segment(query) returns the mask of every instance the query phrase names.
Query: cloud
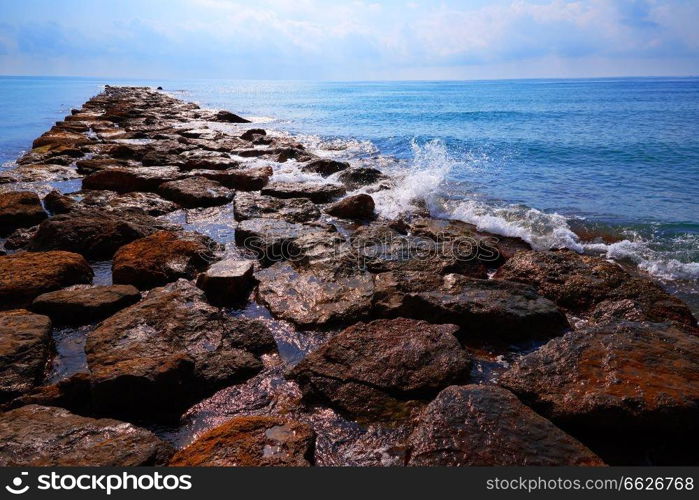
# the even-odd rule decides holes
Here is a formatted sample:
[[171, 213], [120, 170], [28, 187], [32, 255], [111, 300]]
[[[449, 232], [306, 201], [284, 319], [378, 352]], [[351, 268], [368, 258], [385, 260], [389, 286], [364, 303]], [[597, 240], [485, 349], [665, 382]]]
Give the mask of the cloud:
[[[42, 66], [61, 67], [72, 74], [90, 74], [96, 67], [111, 67], [122, 74], [143, 75], [263, 78], [360, 79], [394, 74], [422, 78], [470, 76], [515, 64], [531, 68], [544, 61], [559, 60], [559, 67], [590, 64], [594, 61], [617, 61], [616, 67], [623, 73], [625, 60], [638, 72], [646, 59], [646, 74], [659, 74], [666, 69], [699, 74], [699, 33], [692, 24], [699, 18], [699, 2], [684, 0], [528, 0], [419, 2], [344, 0], [330, 3], [317, 0], [261, 0], [255, 3], [234, 0], [124, 1], [117, 3], [95, 0], [88, 7], [76, 0], [64, 0], [64, 9], [51, 10], [50, 3], [26, 0], [29, 8], [6, 12], [0, 38], [0, 63], [5, 71], [23, 69], [40, 74]], [[57, 15], [70, 10], [71, 16]], [[14, 68], [5, 65], [12, 60]]]

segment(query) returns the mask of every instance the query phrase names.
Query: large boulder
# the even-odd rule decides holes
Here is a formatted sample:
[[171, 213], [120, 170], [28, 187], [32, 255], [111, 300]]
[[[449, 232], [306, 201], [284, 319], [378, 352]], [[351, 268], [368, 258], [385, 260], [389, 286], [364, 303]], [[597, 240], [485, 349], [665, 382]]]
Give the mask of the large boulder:
[[158, 224], [156, 220], [138, 211], [127, 211], [121, 212], [92, 209], [82, 209], [63, 214], [57, 215], [41, 223], [36, 233], [31, 239], [27, 248], [33, 251], [64, 250], [79, 253], [88, 258], [97, 259], [110, 259], [118, 248], [130, 242], [153, 233], [157, 228]]
[[211, 303], [218, 305], [229, 305], [242, 302], [247, 299], [255, 281], [253, 276], [255, 261], [249, 260], [225, 259], [214, 264], [207, 270], [199, 275], [197, 279], [197, 286], [205, 292], [208, 299]]
[[285, 466], [300, 467], [312, 465], [315, 436], [311, 427], [307, 424], [275, 417], [239, 417], [231, 420], [205, 433], [189, 445], [175, 454], [170, 462], [169, 466], [184, 466], [195, 467], [202, 466], [235, 467]]
[[536, 351], [523, 357], [500, 377], [500, 383], [517, 394], [535, 409], [585, 442], [623, 450], [637, 445], [662, 440], [669, 446], [673, 441], [681, 444], [697, 431], [699, 417], [699, 338], [669, 324], [622, 322], [575, 331], [553, 340]]
[[553, 302], [537, 294], [533, 288], [519, 283], [504, 281], [475, 279], [456, 274], [441, 276], [435, 273], [417, 272], [390, 272], [378, 274], [375, 280], [374, 313], [380, 316], [395, 317], [400, 316], [446, 323], [458, 324], [462, 329], [463, 338], [485, 338], [491, 341], [514, 341], [529, 340], [533, 338], [544, 339], [562, 334], [569, 326], [566, 317]]
[[89, 144], [91, 141], [88, 137], [80, 133], [69, 132], [57, 129], [56, 126], [33, 141], [32, 148], [39, 148], [44, 146], [48, 146], [52, 148], [56, 148], [64, 146], [75, 147]]
[[601, 459], [579, 442], [521, 403], [511, 392], [495, 386], [468, 385], [447, 387], [430, 403], [420, 416], [417, 425], [409, 438], [410, 454], [409, 465], [420, 466], [578, 466], [604, 465]]
[[31, 307], [33, 311], [50, 317], [55, 324], [84, 324], [102, 320], [118, 311], [139, 301], [141, 296], [139, 291], [131, 285], [112, 285], [60, 290], [43, 294], [35, 298]]
[[261, 190], [262, 194], [282, 198], [306, 198], [311, 200], [312, 202], [321, 204], [330, 202], [345, 194], [345, 188], [337, 184], [292, 182], [275, 182], [268, 185]]
[[339, 218], [364, 220], [362, 219], [371, 219], [374, 215], [375, 204], [373, 198], [366, 194], [353, 195], [336, 202], [326, 209], [326, 213]]
[[36, 193], [24, 191], [2, 193], [0, 197], [0, 236], [4, 236], [19, 228], [30, 227], [39, 223], [47, 217], [40, 200]]
[[88, 190], [80, 192], [75, 196], [80, 198], [81, 205], [87, 207], [93, 207], [116, 211], [140, 210], [149, 215], [154, 216], [159, 216], [176, 210], [181, 207], [175, 203], [165, 199], [155, 193], [143, 192], [131, 192], [121, 194], [113, 191], [103, 190]]
[[0, 402], [6, 401], [30, 390], [41, 382], [49, 353], [51, 322], [47, 316], [34, 314], [22, 309], [0, 312]]
[[35, 297], [41, 294], [76, 284], [86, 284], [92, 282], [93, 272], [88, 263], [82, 256], [74, 253], [59, 251], [50, 252], [21, 252], [10, 255], [0, 256], [0, 309], [11, 309], [17, 307], [27, 307]]
[[372, 276], [367, 273], [359, 273], [345, 276], [297, 270], [293, 265], [287, 262], [280, 262], [256, 273], [255, 277], [259, 282], [257, 293], [258, 300], [266, 306], [275, 317], [290, 321], [303, 328], [322, 328], [339, 325], [345, 325], [367, 318], [371, 312], [374, 287]]
[[467, 379], [471, 364], [469, 356], [459, 343], [454, 335], [458, 328], [454, 325], [434, 325], [426, 322], [400, 318], [392, 320], [381, 320], [353, 325], [332, 338], [317, 350], [313, 352], [291, 370], [290, 377], [297, 381], [307, 401], [324, 402], [351, 416], [372, 419], [393, 419], [405, 415], [412, 401], [427, 399], [438, 393], [444, 387]]
[[83, 179], [82, 186], [84, 190], [108, 190], [123, 193], [136, 191], [149, 192], [155, 192], [161, 184], [179, 179], [185, 176], [176, 166], [168, 166], [156, 167], [152, 167], [117, 167], [99, 170], [89, 175]]
[[112, 271], [114, 283], [134, 285], [141, 290], [163, 285], [181, 278], [193, 279], [200, 272], [207, 268], [211, 262], [218, 260], [215, 253], [220, 250], [220, 246], [210, 238], [195, 232], [158, 231], [144, 238], [139, 239], [121, 247], [114, 256]]
[[[610, 320], [627, 319], [659, 322], [668, 321], [676, 321], [689, 326], [696, 326], [696, 320], [687, 306], [680, 300], [664, 291], [660, 286], [645, 278], [631, 276], [618, 265], [602, 258], [583, 255], [567, 250], [542, 252], [520, 252], [513, 256], [496, 274], [495, 278], [523, 282], [536, 287], [540, 294], [554, 301], [561, 306], [576, 314], [589, 313], [602, 319]], [[634, 306], [618, 307], [620, 301], [632, 301]], [[626, 311], [631, 311], [633, 316], [626, 315]], [[598, 305], [602, 310], [594, 312]]]
[[0, 417], [0, 465], [4, 467], [63, 466], [93, 466], [112, 467], [157, 466], [165, 465], [174, 450], [149, 431], [124, 422], [110, 419], [96, 419], [79, 416], [61, 408], [29, 405], [3, 413]]
[[261, 167], [259, 168], [246, 169], [210, 170], [191, 170], [190, 175], [202, 177], [215, 181], [228, 188], [243, 191], [258, 191], [266, 186], [272, 173], [271, 167]]
[[132, 418], [173, 419], [192, 404], [222, 388], [253, 375], [263, 367], [257, 354], [275, 349], [275, 344], [270, 332], [261, 322], [233, 317], [206, 302], [204, 293], [189, 282], [182, 280], [164, 287], [153, 290], [139, 303], [122, 310], [104, 321], [88, 335], [86, 347], [87, 359], [91, 375], [93, 405], [97, 413]]
[[177, 203], [182, 206], [188, 208], [206, 207], [222, 205], [231, 201], [234, 193], [229, 189], [218, 182], [204, 177], [189, 177], [184, 179], [166, 182], [162, 184], [158, 187], [158, 193], [164, 198]]
[[288, 222], [295, 223], [311, 222], [317, 220], [320, 216], [320, 212], [314, 203], [306, 198], [295, 198], [285, 199], [262, 195], [258, 193], [244, 192], [238, 192], [235, 193], [234, 206], [236, 220], [241, 221], [256, 218], [273, 218], [282, 219]]

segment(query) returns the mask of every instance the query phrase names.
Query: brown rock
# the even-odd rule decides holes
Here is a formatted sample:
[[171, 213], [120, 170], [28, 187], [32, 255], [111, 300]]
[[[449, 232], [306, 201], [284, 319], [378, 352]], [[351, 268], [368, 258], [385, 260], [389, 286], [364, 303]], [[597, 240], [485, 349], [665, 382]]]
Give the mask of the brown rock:
[[14, 466], [86, 466], [121, 467], [165, 465], [174, 450], [149, 431], [117, 420], [88, 418], [75, 415], [62, 408], [29, 405], [3, 413], [0, 417], [0, 463], [3, 467]]
[[31, 227], [39, 223], [47, 217], [40, 200], [36, 193], [25, 191], [20, 191], [16, 192], [8, 192], [0, 194], [0, 236], [4, 236], [19, 228]]
[[240, 221], [257, 218], [275, 218], [282, 219], [288, 222], [297, 223], [316, 221], [320, 216], [320, 212], [313, 202], [305, 198], [295, 198], [285, 199], [262, 195], [257, 193], [236, 192], [234, 203], [235, 216], [236, 220]]
[[246, 300], [254, 283], [253, 275], [255, 262], [250, 260], [227, 259], [214, 264], [205, 272], [199, 275], [197, 279], [197, 286], [205, 292], [207, 297], [211, 303], [219, 305], [231, 305]]
[[411, 451], [409, 465], [423, 466], [599, 466], [605, 463], [582, 444], [524, 405], [510, 392], [499, 387], [478, 385], [447, 387], [431, 402], [420, 416], [418, 423], [409, 440]]
[[131, 168], [123, 167], [104, 169], [91, 174], [84, 178], [82, 185], [83, 189], [100, 190], [108, 190], [120, 193], [124, 193], [136, 191], [145, 192], [155, 192], [161, 184], [179, 179], [184, 176], [177, 167], [171, 166], [164, 166], [162, 167], [143, 167]]
[[255, 168], [243, 170], [239, 169], [217, 170], [192, 170], [189, 174], [210, 179], [217, 182], [226, 187], [242, 191], [258, 191], [268, 184], [269, 178], [272, 174], [272, 169], [268, 167]]
[[64, 131], [53, 128], [35, 140], [32, 145], [33, 148], [38, 148], [44, 146], [58, 147], [65, 146], [74, 147], [89, 144], [91, 141], [84, 134]]
[[327, 159], [318, 159], [309, 162], [301, 168], [305, 171], [314, 172], [326, 177], [349, 168], [350, 167], [349, 163]]
[[86, 207], [94, 207], [121, 212], [127, 211], [138, 210], [152, 216], [157, 216], [172, 212], [180, 208], [176, 203], [166, 200], [155, 193], [141, 192], [132, 192], [120, 194], [113, 191], [103, 190], [94, 191], [90, 190], [80, 192], [80, 203]]
[[189, 208], [206, 207], [222, 205], [231, 201], [234, 193], [229, 189], [215, 181], [204, 177], [189, 177], [184, 179], [167, 182], [160, 185], [157, 192], [164, 198], [177, 203], [182, 206]]
[[57, 324], [85, 324], [101, 320], [128, 306], [134, 304], [140, 300], [141, 294], [135, 287], [128, 285], [115, 285], [111, 286], [98, 286], [94, 287], [60, 290], [43, 294], [34, 299], [31, 308], [34, 312], [48, 316]]
[[284, 466], [301, 467], [311, 465], [313, 460], [314, 440], [315, 436], [309, 425], [294, 421], [273, 417], [240, 417], [231, 420], [205, 433], [190, 445], [175, 454], [169, 466], [210, 466], [237, 467]]
[[355, 168], [351, 168], [343, 171], [339, 174], [338, 179], [341, 182], [350, 190], [355, 190], [367, 185], [375, 184], [383, 180], [388, 180], [388, 177], [379, 170], [373, 168], [363, 167], [359, 167]]
[[245, 131], [240, 137], [245, 140], [251, 141], [257, 137], [266, 135], [266, 131], [263, 129], [256, 128], [252, 128]]
[[149, 236], [139, 239], [121, 247], [114, 256], [113, 267], [113, 279], [114, 283], [133, 285], [142, 290], [163, 285], [181, 278], [193, 279], [213, 261], [217, 260], [215, 254], [221, 247], [208, 237], [195, 232], [159, 231]]
[[369, 219], [373, 218], [375, 205], [373, 198], [366, 194], [357, 194], [359, 195], [350, 196], [335, 203], [326, 209], [327, 213], [336, 217], [348, 219]]
[[90, 283], [93, 276], [93, 271], [83, 257], [77, 254], [60, 251], [34, 253], [22, 252], [5, 256], [0, 256], [0, 309], [8, 309], [28, 306], [36, 296], [71, 285]]
[[262, 194], [272, 196], [279, 198], [307, 198], [316, 203], [328, 203], [345, 194], [345, 190], [342, 186], [334, 184], [304, 183], [282, 182], [276, 182], [266, 186], [261, 191]]
[[48, 317], [31, 313], [25, 310], [20, 309], [0, 312], [0, 403], [27, 392], [41, 382], [49, 353], [51, 322]]
[[54, 189], [44, 197], [43, 201], [44, 205], [49, 212], [54, 215], [66, 213], [75, 207], [76, 203], [74, 199], [64, 195]]

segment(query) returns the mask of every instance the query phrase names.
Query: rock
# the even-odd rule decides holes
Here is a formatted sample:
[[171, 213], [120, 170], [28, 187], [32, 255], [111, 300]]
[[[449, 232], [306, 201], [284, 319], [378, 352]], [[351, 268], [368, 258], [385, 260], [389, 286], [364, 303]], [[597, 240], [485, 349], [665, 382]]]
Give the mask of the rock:
[[357, 194], [359, 195], [350, 196], [335, 203], [326, 209], [327, 213], [336, 217], [348, 219], [370, 219], [374, 217], [374, 212], [375, 204], [373, 198], [366, 194]]
[[499, 387], [479, 385], [447, 387], [431, 402], [420, 416], [416, 427], [409, 439], [411, 450], [409, 465], [420, 466], [599, 466], [604, 465], [601, 459], [579, 442], [521, 403], [512, 393]]
[[2, 193], [0, 197], [0, 236], [5, 236], [18, 228], [32, 227], [48, 217], [42, 206], [39, 198], [36, 193], [24, 191]]
[[108, 157], [96, 157], [78, 160], [76, 163], [77, 171], [83, 175], [88, 175], [103, 170], [119, 168], [127, 166], [135, 166], [138, 164], [129, 165], [128, 161], [116, 159], [110, 156]]
[[0, 184], [20, 182], [55, 182], [75, 179], [80, 177], [75, 168], [68, 166], [53, 164], [22, 164], [10, 170], [4, 171], [0, 176]]
[[58, 130], [54, 127], [49, 131], [45, 133], [35, 140], [32, 145], [32, 148], [38, 148], [44, 146], [49, 146], [53, 148], [64, 146], [74, 147], [88, 144], [92, 141], [83, 134], [63, 131]]
[[193, 279], [200, 272], [206, 269], [212, 261], [218, 260], [215, 253], [221, 249], [219, 245], [206, 236], [193, 232], [158, 231], [147, 237], [139, 239], [121, 247], [115, 254], [112, 269], [114, 283], [133, 285], [142, 290], [160, 286], [181, 278]]
[[249, 129], [239, 136], [244, 140], [251, 141], [257, 137], [262, 136], [266, 136], [266, 131], [263, 129], [255, 128], [251, 128], [253, 129]]
[[[504, 266], [499, 269], [495, 277], [530, 284], [537, 288], [539, 293], [576, 314], [591, 312], [595, 316], [595, 309], [599, 304], [602, 309], [596, 314], [600, 317], [609, 317], [610, 306], [619, 313], [622, 309], [612, 306], [610, 302], [629, 300], [633, 302], [637, 310], [642, 312], [643, 320], [656, 322], [675, 321], [691, 327], [697, 324], [690, 310], [683, 302], [667, 293], [659, 286], [648, 279], [633, 277], [619, 266], [602, 258], [582, 255], [567, 250], [542, 252], [520, 252], [513, 256]], [[622, 315], [619, 318], [615, 312], [616, 319], [634, 319]]]
[[307, 198], [316, 203], [328, 203], [345, 194], [345, 189], [341, 186], [334, 184], [306, 183], [280, 182], [276, 182], [268, 185], [260, 191], [262, 194], [279, 198]]
[[250, 123], [250, 121], [230, 112], [225, 110], [220, 110], [222, 111], [217, 112], [215, 116], [216, 120], [221, 122], [236, 123]]
[[0, 312], [0, 402], [4, 402], [17, 396], [27, 392], [41, 382], [49, 353], [51, 322], [48, 317], [31, 313], [25, 310], [15, 310]]
[[38, 230], [38, 226], [34, 226], [30, 228], [19, 228], [9, 235], [7, 237], [4, 244], [5, 249], [12, 250], [25, 249]]
[[41, 223], [36, 233], [29, 242], [28, 249], [33, 251], [64, 250], [79, 253], [89, 258], [98, 259], [110, 259], [116, 250], [125, 244], [153, 233], [158, 227], [157, 221], [151, 217], [138, 212], [118, 212], [94, 209], [71, 210], [71, 213], [57, 215]]
[[188, 407], [218, 390], [253, 375], [263, 367], [257, 355], [275, 349], [274, 339], [268, 329], [259, 321], [231, 317], [225, 312], [206, 303], [204, 293], [189, 282], [181, 280], [167, 286], [153, 290], [140, 302], [118, 312], [104, 321], [88, 335], [86, 349], [88, 365], [91, 373], [93, 405], [99, 414], [118, 415], [128, 418], [147, 418], [155, 420], [170, 420], [177, 417]]
[[190, 171], [191, 175], [202, 177], [216, 181], [226, 187], [242, 191], [258, 191], [268, 184], [269, 178], [272, 174], [272, 169], [268, 167], [262, 167], [243, 170], [238, 169], [218, 170], [194, 170]]
[[367, 167], [359, 167], [344, 170], [339, 174], [338, 179], [341, 182], [350, 190], [355, 190], [368, 185], [375, 184], [383, 180], [387, 180], [390, 179], [379, 170]]
[[454, 325], [435, 325], [425, 322], [400, 318], [392, 320], [379, 320], [368, 323], [359, 323], [342, 331], [304, 359], [290, 371], [290, 377], [298, 382], [305, 398], [309, 401], [322, 401], [351, 416], [375, 419], [396, 419], [405, 412], [404, 403], [414, 400], [423, 400], [436, 395], [441, 388], [467, 379], [471, 365], [469, 356], [453, 335], [459, 329]]
[[164, 183], [158, 187], [158, 193], [164, 198], [177, 203], [182, 206], [188, 208], [206, 207], [222, 205], [231, 201], [234, 193], [216, 181], [202, 177], [191, 177], [183, 179]]
[[226, 156], [209, 156], [205, 157], [197, 157], [191, 158], [185, 163], [184, 168], [189, 170], [193, 170], [197, 169], [206, 170], [223, 171], [233, 169], [237, 170], [240, 164], [237, 161], [233, 160]]
[[295, 198], [285, 199], [262, 195], [257, 193], [240, 192], [236, 192], [234, 200], [235, 219], [240, 221], [257, 218], [275, 218], [282, 219], [288, 222], [297, 223], [316, 221], [320, 216], [320, 212], [313, 202], [305, 198]]
[[205, 272], [199, 275], [197, 279], [197, 286], [204, 291], [210, 302], [217, 305], [228, 305], [238, 303], [246, 300], [254, 283], [253, 275], [255, 262], [250, 260], [227, 259], [214, 264]]
[[60, 290], [43, 294], [34, 299], [31, 307], [33, 311], [50, 317], [55, 324], [85, 324], [101, 320], [128, 306], [134, 304], [140, 300], [141, 294], [135, 287], [128, 285], [114, 285]]
[[74, 199], [64, 195], [54, 189], [43, 198], [43, 203], [47, 210], [53, 215], [66, 213], [75, 207], [76, 203]]
[[312, 272], [299, 272], [288, 262], [280, 262], [254, 274], [259, 283], [257, 297], [272, 313], [275, 317], [290, 321], [303, 328], [321, 328], [339, 325], [345, 325], [367, 318], [371, 310], [374, 286], [371, 274], [363, 273], [347, 276], [335, 276]]
[[76, 284], [82, 284], [91, 283], [93, 272], [86, 260], [78, 254], [60, 251], [34, 253], [30, 252], [22, 252], [0, 257], [0, 309], [10, 309], [18, 307], [27, 307], [35, 297], [41, 294]]
[[283, 466], [300, 467], [312, 465], [315, 437], [314, 432], [308, 424], [276, 417], [253, 417], [235, 418], [205, 433], [191, 444], [174, 455], [169, 466], [182, 466], [195, 467], [204, 466], [237, 467]]
[[184, 176], [177, 167], [169, 166], [161, 167], [147, 167], [129, 168], [123, 167], [100, 170], [85, 177], [82, 184], [83, 189], [90, 190], [108, 190], [120, 193], [124, 193], [136, 191], [145, 192], [156, 192], [161, 184], [180, 179]]
[[325, 177], [347, 169], [350, 167], [349, 163], [327, 159], [318, 159], [309, 162], [302, 167], [302, 170], [317, 173]]
[[176, 203], [166, 200], [155, 193], [141, 192], [132, 192], [120, 194], [113, 191], [103, 190], [91, 191], [93, 190], [79, 192], [81, 204], [86, 207], [94, 207], [103, 208], [120, 212], [134, 210], [139, 210], [151, 216], [157, 216], [172, 212], [180, 208]]
[[29, 405], [3, 413], [0, 417], [0, 463], [3, 467], [14, 466], [30, 467], [37, 466], [90, 466], [113, 467], [149, 466], [165, 465], [174, 450], [149, 431], [118, 420], [89, 418], [75, 415], [62, 408]]
[[305, 162], [313, 159], [314, 156], [305, 151], [302, 146], [298, 145], [294, 145], [296, 146], [278, 148], [274, 151], [277, 155], [276, 162], [283, 163], [289, 160], [295, 160], [298, 162]]
[[435, 273], [415, 272], [390, 272], [378, 274], [375, 280], [374, 313], [380, 316], [394, 317], [401, 316], [443, 323], [453, 323], [462, 327], [463, 338], [486, 338], [491, 341], [517, 341], [535, 339], [545, 339], [562, 334], [569, 326], [565, 316], [553, 302], [538, 295], [532, 287], [508, 281], [474, 279], [455, 274], [440, 276]]

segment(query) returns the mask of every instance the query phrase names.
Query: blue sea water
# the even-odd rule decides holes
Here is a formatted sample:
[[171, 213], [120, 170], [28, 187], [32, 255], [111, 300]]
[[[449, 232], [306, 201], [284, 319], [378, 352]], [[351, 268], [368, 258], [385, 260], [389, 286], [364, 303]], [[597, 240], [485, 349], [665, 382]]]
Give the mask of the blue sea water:
[[[699, 78], [634, 78], [586, 80], [532, 80], [449, 82], [354, 82], [350, 83], [200, 80], [186, 81], [124, 81], [69, 78], [0, 77], [0, 160], [6, 167], [55, 121], [99, 91], [104, 83], [162, 86], [174, 95], [211, 108], [225, 108], [252, 118], [262, 126], [301, 135], [306, 142], [354, 161], [366, 161], [403, 175], [397, 189], [379, 196], [380, 210], [386, 215], [396, 215], [416, 197], [423, 198], [433, 213], [458, 218], [503, 234], [522, 236], [538, 247], [564, 246], [634, 263], [659, 278], [668, 280], [691, 294], [699, 280]], [[612, 239], [588, 241], [578, 235], [582, 226], [588, 235], [613, 235]]]

